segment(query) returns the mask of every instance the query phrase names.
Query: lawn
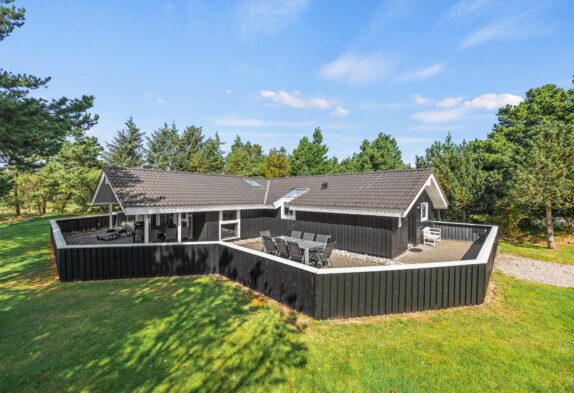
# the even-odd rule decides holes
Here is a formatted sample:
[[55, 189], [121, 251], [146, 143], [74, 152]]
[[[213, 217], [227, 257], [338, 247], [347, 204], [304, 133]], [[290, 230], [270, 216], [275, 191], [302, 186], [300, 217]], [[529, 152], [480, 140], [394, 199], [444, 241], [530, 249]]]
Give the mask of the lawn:
[[558, 241], [557, 248], [553, 250], [547, 248], [546, 242], [532, 243], [534, 242], [522, 242], [500, 241], [499, 244], [499, 251], [541, 261], [554, 262], [558, 263], [574, 265], [574, 245], [570, 242]]
[[559, 288], [524, 282], [496, 273], [493, 278], [496, 289], [488, 305], [397, 316], [317, 322], [293, 313], [226, 280], [211, 276], [126, 280], [59, 284], [55, 279], [49, 252], [48, 221], [41, 219], [12, 224], [0, 224], [0, 391], [86, 392], [249, 391], [397, 392], [574, 391], [574, 289]]

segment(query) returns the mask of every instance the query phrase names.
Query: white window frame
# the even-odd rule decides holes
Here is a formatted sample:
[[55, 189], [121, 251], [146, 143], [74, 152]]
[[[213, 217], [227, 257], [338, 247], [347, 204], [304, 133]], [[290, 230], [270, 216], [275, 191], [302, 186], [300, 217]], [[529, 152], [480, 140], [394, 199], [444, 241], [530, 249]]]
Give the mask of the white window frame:
[[290, 214], [288, 215], [285, 214], [285, 205], [289, 203], [292, 200], [283, 200], [281, 203], [280, 210], [281, 208], [281, 219], [285, 219], [294, 220], [296, 219], [296, 213], [294, 210], [290, 209]]
[[[221, 241], [239, 239], [241, 236], [240, 214], [240, 210], [236, 210], [236, 219], [234, 220], [230, 220], [224, 221], [223, 218], [223, 210], [219, 210], [219, 240]], [[221, 227], [226, 224], [237, 224], [236, 237], [222, 238], [222, 232]]]
[[[427, 202], [422, 202], [420, 205], [420, 214], [421, 222], [429, 221], [428, 220], [429, 207]], [[424, 215], [423, 213], [424, 211]]]

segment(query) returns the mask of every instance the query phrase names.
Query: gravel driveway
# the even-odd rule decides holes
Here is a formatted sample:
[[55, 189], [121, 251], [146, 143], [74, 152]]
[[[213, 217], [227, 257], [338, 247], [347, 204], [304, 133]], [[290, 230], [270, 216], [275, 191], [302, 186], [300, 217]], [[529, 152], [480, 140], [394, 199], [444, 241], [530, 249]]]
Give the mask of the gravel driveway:
[[556, 263], [538, 261], [529, 259], [522, 257], [509, 254], [499, 254], [496, 258], [495, 267], [499, 270], [508, 275], [525, 280], [530, 281], [564, 287], [574, 287], [574, 265], [567, 265]]

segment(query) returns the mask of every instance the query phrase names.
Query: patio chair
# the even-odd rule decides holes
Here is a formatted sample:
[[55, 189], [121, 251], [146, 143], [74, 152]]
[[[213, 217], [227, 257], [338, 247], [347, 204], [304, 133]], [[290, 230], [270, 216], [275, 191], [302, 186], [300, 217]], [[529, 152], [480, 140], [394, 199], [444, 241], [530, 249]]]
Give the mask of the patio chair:
[[149, 232], [149, 242], [151, 243], [158, 242], [159, 240], [159, 230], [155, 229], [151, 229]]
[[177, 228], [167, 228], [165, 234], [165, 241], [168, 242], [176, 242], [177, 240]]
[[315, 236], [315, 234], [313, 233], [304, 233], [303, 235], [303, 239], [306, 240], [308, 240], [313, 241]]
[[263, 251], [268, 254], [277, 255], [277, 250], [275, 245], [271, 237], [267, 236], [262, 236], [263, 247]]
[[291, 233], [291, 237], [294, 238], [300, 239], [301, 237], [302, 232], [300, 231], [292, 231]]
[[329, 265], [331, 263], [330, 259], [332, 252], [336, 246], [336, 242], [332, 242], [334, 243], [327, 244], [323, 250], [318, 249], [310, 250], [310, 258], [316, 261], [318, 265], [325, 266]]
[[264, 231], [260, 231], [261, 238], [262, 237], [264, 236], [271, 237], [271, 235], [270, 230], [266, 230]]
[[291, 260], [295, 260], [299, 262], [303, 262], [303, 254], [299, 246], [296, 242], [293, 242], [289, 241], [287, 243], [289, 255], [289, 259]]
[[441, 229], [439, 228], [434, 228], [426, 227], [424, 228], [423, 229], [423, 244], [426, 245], [430, 245], [434, 247], [436, 247], [441, 241]]
[[290, 255], [289, 250], [285, 241], [285, 240], [279, 238], [274, 242], [276, 243], [277, 251], [277, 255], [283, 257], [287, 257], [288, 259]]
[[327, 243], [330, 237], [331, 236], [327, 235], [317, 234], [315, 241], [322, 243]]

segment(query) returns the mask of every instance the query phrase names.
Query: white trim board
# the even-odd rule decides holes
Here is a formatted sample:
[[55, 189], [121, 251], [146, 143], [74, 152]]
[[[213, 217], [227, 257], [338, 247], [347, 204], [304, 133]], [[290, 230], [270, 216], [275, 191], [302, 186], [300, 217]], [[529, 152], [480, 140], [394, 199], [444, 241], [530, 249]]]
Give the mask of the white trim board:
[[223, 205], [210, 205], [206, 206], [186, 206], [164, 207], [128, 207], [123, 210], [126, 215], [151, 214], [187, 213], [219, 211], [226, 210], [248, 210], [265, 209], [276, 210], [272, 206], [266, 205], [231, 205], [227, 206]]

